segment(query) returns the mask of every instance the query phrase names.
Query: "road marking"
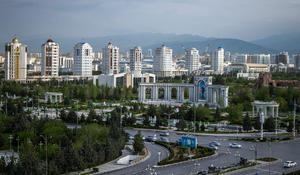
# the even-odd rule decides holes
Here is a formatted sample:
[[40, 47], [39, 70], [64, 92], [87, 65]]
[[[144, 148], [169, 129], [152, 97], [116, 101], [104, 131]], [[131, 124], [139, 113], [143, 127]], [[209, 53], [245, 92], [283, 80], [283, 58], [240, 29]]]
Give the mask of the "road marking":
[[[269, 170], [264, 169], [260, 168], [255, 168], [258, 170], [266, 172], [269, 172]], [[280, 172], [276, 171], [272, 171], [270, 170], [270, 172], [277, 174], [283, 174]]]

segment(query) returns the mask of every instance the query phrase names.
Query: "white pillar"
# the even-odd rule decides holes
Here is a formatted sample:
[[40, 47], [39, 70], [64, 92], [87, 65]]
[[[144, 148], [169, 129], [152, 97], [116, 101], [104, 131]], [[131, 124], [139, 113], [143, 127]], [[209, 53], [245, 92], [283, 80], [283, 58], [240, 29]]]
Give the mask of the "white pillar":
[[254, 105], [252, 103], [252, 116], [254, 119]]
[[267, 113], [267, 108], [268, 107], [264, 106], [264, 116], [267, 117], [268, 116]]

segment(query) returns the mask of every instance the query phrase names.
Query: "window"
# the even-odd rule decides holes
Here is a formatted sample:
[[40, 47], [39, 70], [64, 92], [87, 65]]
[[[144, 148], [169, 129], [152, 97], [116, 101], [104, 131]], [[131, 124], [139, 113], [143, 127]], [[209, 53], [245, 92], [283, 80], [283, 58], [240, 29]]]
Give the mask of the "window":
[[80, 49], [77, 49], [76, 52], [77, 52], [76, 55], [79, 56], [80, 54]]
[[85, 49], [85, 55], [88, 56], [89, 54], [89, 49]]

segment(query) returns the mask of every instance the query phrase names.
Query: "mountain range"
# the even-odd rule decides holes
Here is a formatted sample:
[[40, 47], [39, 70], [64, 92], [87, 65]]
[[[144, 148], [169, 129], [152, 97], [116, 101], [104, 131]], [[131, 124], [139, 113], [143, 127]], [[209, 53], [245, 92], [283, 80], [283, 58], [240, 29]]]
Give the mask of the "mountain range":
[[[276, 35], [250, 42], [231, 38], [210, 38], [197, 35], [185, 34], [180, 35], [178, 34], [146, 33], [137, 33], [139, 34], [118, 35], [99, 37], [94, 37], [82, 39], [83, 38], [51, 38], [60, 44], [60, 49], [62, 53], [72, 52], [74, 45], [81, 41], [90, 43], [95, 51], [101, 51], [104, 46], [109, 42], [111, 42], [120, 48], [121, 52], [127, 51], [136, 46], [141, 46], [145, 52], [148, 48], [154, 49], [164, 44], [168, 47], [173, 49], [173, 54], [182, 54], [186, 49], [194, 47], [200, 50], [200, 53], [204, 52], [207, 46], [210, 52], [220, 46], [222, 46], [225, 51], [229, 51], [232, 53], [247, 53], [251, 54], [256, 53], [277, 53], [281, 51], [287, 51], [292, 54], [295, 53], [300, 52], [300, 34], [286, 34]], [[28, 45], [28, 52], [39, 52], [42, 44], [49, 38], [40, 38], [42, 37], [34, 39], [22, 41], [22, 38], [18, 39], [24, 44]], [[0, 52], [4, 52], [4, 43], [0, 43]]]

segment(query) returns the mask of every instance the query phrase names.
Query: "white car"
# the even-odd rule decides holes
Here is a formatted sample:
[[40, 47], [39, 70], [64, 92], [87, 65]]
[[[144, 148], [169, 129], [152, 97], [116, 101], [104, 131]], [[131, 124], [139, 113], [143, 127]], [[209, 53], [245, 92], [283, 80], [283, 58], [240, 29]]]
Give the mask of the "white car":
[[208, 147], [214, 150], [218, 150], [218, 147], [216, 145], [210, 144], [209, 143]]
[[160, 136], [169, 136], [169, 132], [162, 132], [161, 131]]
[[231, 143], [229, 146], [232, 148], [240, 148], [243, 147], [239, 144], [235, 143]]
[[284, 161], [284, 166], [283, 164], [284, 168], [288, 168], [293, 167], [297, 165], [297, 163], [293, 161], [286, 161], [285, 163]]
[[211, 145], [220, 146], [221, 145], [220, 142], [214, 141], [209, 144]]

